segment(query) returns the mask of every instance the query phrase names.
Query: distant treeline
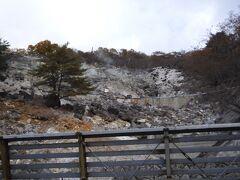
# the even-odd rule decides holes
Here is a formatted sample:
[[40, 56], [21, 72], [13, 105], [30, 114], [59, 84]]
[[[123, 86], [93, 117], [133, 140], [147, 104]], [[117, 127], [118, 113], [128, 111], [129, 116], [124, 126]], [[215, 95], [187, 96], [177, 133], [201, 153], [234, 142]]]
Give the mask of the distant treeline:
[[177, 62], [182, 54], [180, 53], [171, 53], [167, 54], [160, 52], [153, 53], [153, 55], [149, 56], [141, 52], [138, 52], [132, 49], [131, 50], [123, 49], [122, 48], [119, 52], [115, 49], [111, 48], [112, 49], [103, 48], [99, 47], [98, 50], [91, 52], [83, 52], [79, 51], [80, 56], [81, 56], [86, 63], [93, 64], [113, 65], [117, 67], [122, 67], [134, 69], [146, 69], [153, 68], [158, 66], [162, 66], [175, 67]]
[[118, 52], [116, 49], [98, 48], [98, 50], [91, 52], [85, 52], [79, 51], [79, 54], [84, 62], [91, 64], [97, 63], [95, 64], [113, 65], [117, 67], [124, 67], [134, 69], [148, 69], [160, 66], [171, 68], [176, 68], [184, 72], [201, 78], [209, 82], [214, 85], [218, 85], [226, 82], [239, 83], [240, 79], [240, 14], [231, 14], [227, 20], [223, 23], [221, 25], [218, 32], [214, 34], [210, 34], [205, 47], [187, 52], [176, 52], [168, 53], [160, 52], [155, 52], [151, 55], [147, 55], [141, 52], [130, 50], [122, 49]]

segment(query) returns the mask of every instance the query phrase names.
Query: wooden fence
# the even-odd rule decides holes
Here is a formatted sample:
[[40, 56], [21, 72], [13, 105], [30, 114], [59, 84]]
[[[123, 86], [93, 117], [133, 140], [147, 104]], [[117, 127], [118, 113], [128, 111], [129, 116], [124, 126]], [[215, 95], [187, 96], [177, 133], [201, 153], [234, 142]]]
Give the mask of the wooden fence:
[[238, 179], [240, 175], [240, 122], [233, 124], [225, 124], [207, 125], [146, 129], [136, 129], [117, 131], [91, 132], [65, 133], [48, 134], [10, 135], [0, 137], [1, 167], [1, 172], [0, 179], [62, 179], [67, 178], [84, 179], [100, 177], [102, 179], [109, 177], [113, 177], [127, 179], [140, 179], [146, 177], [154, 177], [158, 179], [180, 179]]

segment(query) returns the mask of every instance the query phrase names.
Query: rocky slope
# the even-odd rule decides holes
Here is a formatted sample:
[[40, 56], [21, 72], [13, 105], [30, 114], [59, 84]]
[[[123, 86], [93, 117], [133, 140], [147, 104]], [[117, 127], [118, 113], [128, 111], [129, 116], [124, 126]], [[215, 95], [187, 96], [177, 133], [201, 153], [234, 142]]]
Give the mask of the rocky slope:
[[[200, 96], [193, 96], [188, 93], [184, 87], [188, 86], [192, 86], [191, 81], [186, 81], [182, 73], [174, 69], [163, 68], [159, 67], [146, 71], [123, 69], [117, 68], [113, 66], [105, 66], [82, 64], [86, 71], [86, 75], [96, 89], [87, 96], [77, 96], [61, 100], [63, 105], [62, 109], [53, 109], [44, 107], [38, 98], [45, 94], [44, 89], [33, 88], [34, 79], [29, 74], [29, 70], [37, 66], [37, 59], [30, 57], [22, 57], [11, 60], [6, 80], [0, 84], [0, 95], [2, 99], [1, 105], [2, 109], [0, 116], [2, 127], [1, 131], [8, 134], [15, 133], [37, 132], [58, 131], [72, 131], [96, 129], [111, 129], [134, 128], [182, 125], [191, 124], [199, 124], [212, 123], [219, 118], [217, 104], [206, 104], [199, 100]], [[41, 117], [48, 114], [54, 115], [49, 117]], [[60, 118], [64, 115], [65, 121]], [[31, 100], [34, 96], [35, 100]]]

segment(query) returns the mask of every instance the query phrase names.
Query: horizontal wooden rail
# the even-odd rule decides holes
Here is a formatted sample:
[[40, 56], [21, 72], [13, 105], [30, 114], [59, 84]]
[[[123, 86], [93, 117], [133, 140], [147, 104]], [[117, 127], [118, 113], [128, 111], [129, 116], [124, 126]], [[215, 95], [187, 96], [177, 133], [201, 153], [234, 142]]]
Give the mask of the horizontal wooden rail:
[[16, 164], [11, 166], [12, 170], [21, 169], [41, 169], [58, 168], [66, 168], [64, 169], [71, 168], [78, 168], [79, 166], [79, 164], [77, 163], [41, 163], [37, 164]]
[[58, 148], [56, 149], [63, 148], [72, 148], [77, 147], [80, 145], [77, 143], [57, 143], [53, 144], [32, 144], [16, 145], [10, 145], [9, 148], [11, 150], [25, 150], [42, 149], [54, 149]]
[[[237, 157], [209, 157], [207, 158], [193, 158], [193, 161], [196, 163], [221, 163], [234, 162], [232, 161], [236, 162], [240, 162], [240, 157], [235, 158]], [[176, 164], [189, 164], [189, 160], [187, 159], [173, 159], [172, 158], [171, 163]]]
[[[82, 136], [85, 138], [91, 138], [106, 137], [127, 136], [131, 136], [152, 135], [158, 135], [163, 134], [165, 128], [144, 128], [140, 129], [134, 129], [124, 130], [118, 131], [120, 130], [110, 131], [93, 131], [81, 132]], [[219, 124], [203, 125], [185, 126], [171, 127], [167, 128], [170, 134], [192, 133], [197, 132], [211, 132], [232, 131], [236, 131], [240, 130], [240, 123], [232, 123], [228, 124]], [[56, 133], [54, 134], [43, 134], [15, 135], [8, 135], [2, 136], [2, 139], [10, 141], [25, 141], [44, 140], [65, 139], [74, 139], [78, 138], [78, 133]]]
[[79, 173], [65, 172], [67, 173], [41, 173], [25, 174], [15, 174], [11, 177], [14, 179], [44, 179], [61, 178], [78, 178], [80, 177]]
[[14, 160], [17, 159], [41, 159], [45, 158], [43, 159], [50, 158], [77, 158], [79, 157], [79, 153], [77, 152], [73, 153], [75, 152], [71, 152], [69, 153], [52, 153], [36, 154], [10, 154], [10, 159]]
[[111, 161], [95, 162], [89, 162], [87, 163], [88, 167], [101, 167], [108, 166], [112, 167], [117, 166], [123, 167], [121, 166], [137, 166], [154, 165], [163, 166], [165, 165], [165, 161], [162, 159], [158, 160], [142, 160], [126, 161]]
[[[223, 172], [224, 170], [226, 174], [227, 173], [240, 173], [240, 168], [238, 167], [233, 167], [229, 168], [205, 168], [201, 169], [205, 172], [206, 175], [217, 174], [219, 174]], [[201, 174], [202, 172], [198, 169], [183, 169], [179, 170], [175, 169], [174, 171], [173, 169], [173, 174], [181, 175], [188, 174]]]
[[[118, 171], [120, 172], [115, 172], [114, 174], [111, 172], [90, 172], [89, 175], [91, 177], [112, 177], [114, 175], [116, 177], [132, 177], [132, 176], [134, 172], [132, 171], [125, 171], [127, 172], [123, 171]], [[166, 171], [164, 170], [147, 170], [139, 172], [138, 173], [137, 175], [141, 177], [142, 176], [160, 176], [166, 174]]]

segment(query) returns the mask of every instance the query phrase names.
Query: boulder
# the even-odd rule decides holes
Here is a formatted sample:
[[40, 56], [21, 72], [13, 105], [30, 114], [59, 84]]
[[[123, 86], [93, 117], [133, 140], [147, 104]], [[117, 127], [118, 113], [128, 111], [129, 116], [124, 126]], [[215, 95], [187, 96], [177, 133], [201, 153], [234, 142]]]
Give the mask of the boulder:
[[23, 98], [21, 99], [28, 100], [32, 100], [33, 99], [33, 95], [30, 94], [25, 91], [19, 91], [19, 96]]
[[131, 122], [134, 117], [134, 114], [129, 112], [125, 113], [121, 113], [123, 112], [119, 113], [118, 118], [128, 122]]
[[83, 115], [84, 115], [86, 106], [84, 105], [75, 105], [73, 108], [74, 113], [74, 117], [80, 119], [82, 119]]
[[6, 98], [8, 94], [7, 92], [0, 92], [0, 98]]
[[126, 129], [130, 127], [131, 125], [131, 124], [127, 122], [120, 119], [117, 120], [105, 125], [105, 127], [104, 125], [105, 129]]
[[117, 115], [119, 114], [119, 110], [116, 108], [110, 107], [109, 106], [107, 110], [110, 114]]
[[135, 122], [140, 123], [146, 123], [148, 121], [145, 119], [139, 119]]
[[61, 106], [63, 109], [70, 111], [74, 110], [74, 106], [71, 104], [65, 104]]

